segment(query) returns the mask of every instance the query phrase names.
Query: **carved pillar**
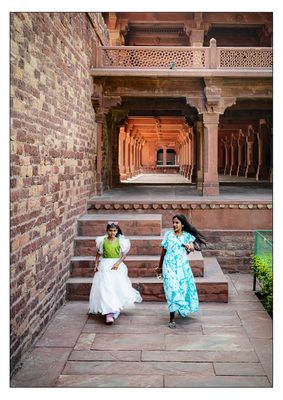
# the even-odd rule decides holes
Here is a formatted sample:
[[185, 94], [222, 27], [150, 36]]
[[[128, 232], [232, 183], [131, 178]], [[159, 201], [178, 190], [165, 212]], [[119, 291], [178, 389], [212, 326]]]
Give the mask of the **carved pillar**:
[[190, 183], [191, 181], [192, 183], [192, 179], [193, 161], [193, 138], [192, 132], [189, 132], [188, 135], [188, 172], [187, 177]]
[[141, 148], [142, 146], [140, 140], [138, 141], [137, 152], [137, 161], [138, 159], [137, 164], [138, 172], [140, 175], [141, 171]]
[[129, 163], [129, 167], [128, 176], [130, 179], [133, 175], [133, 144], [132, 131], [129, 136], [129, 158], [128, 156]]
[[[95, 110], [95, 120], [97, 124], [96, 156], [96, 169], [94, 173], [96, 182], [95, 185], [95, 190], [97, 195], [102, 195], [103, 186], [109, 184], [109, 180], [107, 183], [107, 174], [103, 174], [104, 168], [105, 168], [106, 160], [102, 158], [102, 148], [103, 128], [105, 123], [105, 129], [109, 130], [107, 137], [107, 141], [110, 134], [110, 138], [116, 128], [114, 120], [113, 122], [109, 115], [108, 121], [108, 125], [105, 117], [108, 113], [111, 108], [116, 106], [121, 102], [121, 98], [118, 96], [104, 96], [103, 93], [102, 85], [94, 84], [93, 91], [91, 98], [94, 110]], [[114, 151], [116, 151], [115, 160], [115, 168], [118, 174], [118, 133], [117, 131], [115, 142], [116, 149]], [[111, 184], [113, 178], [111, 165], [107, 164], [108, 178], [111, 173], [110, 184]], [[109, 154], [106, 154], [107, 160], [109, 160]], [[113, 146], [109, 151], [113, 153]]]
[[119, 139], [119, 165], [120, 179], [122, 180], [126, 179], [126, 174], [125, 155], [125, 147], [126, 135], [125, 128], [124, 126], [120, 128]]
[[266, 154], [268, 139], [268, 133], [266, 124], [265, 120], [260, 120], [259, 132], [257, 133], [258, 143], [258, 163], [256, 175], [256, 180], [264, 180], [268, 178], [268, 174], [266, 162]]
[[210, 196], [219, 195], [218, 164], [217, 166], [218, 158], [217, 152], [218, 148], [218, 133], [219, 113], [203, 113], [204, 133], [204, 141], [203, 139], [204, 147], [203, 151], [204, 161], [204, 169], [202, 190], [204, 195]]
[[163, 165], [167, 165], [167, 147], [165, 146], [163, 146]]
[[102, 147], [101, 149], [102, 137], [103, 124], [104, 114], [100, 113], [95, 115], [95, 119], [97, 126], [97, 130], [96, 151], [96, 161], [95, 182], [95, 189], [96, 195], [101, 196], [102, 194], [103, 189], [102, 178]]
[[125, 176], [127, 180], [130, 176], [130, 141], [130, 135], [128, 131], [126, 131], [125, 144]]
[[198, 190], [202, 190], [203, 180], [203, 139], [204, 134], [203, 129], [203, 123], [199, 120], [196, 124], [197, 145], [196, 148], [197, 159], [196, 166], [196, 178], [197, 188]]
[[240, 129], [238, 135], [237, 143], [238, 145], [238, 161], [237, 176], [244, 176], [245, 172], [245, 136], [242, 130], [243, 129]]
[[119, 157], [120, 146], [119, 145], [120, 129], [125, 123], [127, 114], [125, 110], [116, 108], [109, 111], [107, 118], [108, 137], [107, 146], [107, 155], [106, 153], [107, 161], [107, 165], [104, 165], [104, 168], [108, 168], [108, 185], [111, 189], [114, 186], [119, 184], [120, 180]]
[[230, 176], [235, 175], [236, 175], [237, 171], [238, 164], [237, 149], [237, 142], [236, 142], [234, 134], [232, 134], [231, 137], [230, 145], [231, 159], [231, 163], [229, 173]]
[[203, 46], [204, 38], [204, 30], [202, 29], [192, 29], [190, 35], [190, 45], [194, 47], [201, 47]]
[[230, 143], [227, 137], [223, 140], [225, 155], [225, 162], [223, 174], [225, 175], [228, 174], [228, 173], [230, 169], [230, 153], [229, 151], [230, 147]]
[[196, 182], [197, 172], [196, 166], [197, 154], [197, 136], [194, 127], [192, 129], [192, 167], [191, 182], [195, 183]]
[[[203, 117], [204, 132], [203, 133], [203, 147], [201, 153], [200, 159], [203, 159], [203, 182], [200, 186], [197, 180], [197, 189], [201, 186], [203, 195], [209, 195], [213, 196], [219, 194], [218, 165], [218, 131], [219, 115], [224, 113], [225, 109], [235, 104], [236, 100], [234, 97], [222, 97], [222, 89], [218, 86], [219, 82], [217, 79], [209, 78], [204, 78], [206, 86], [204, 90], [203, 96], [195, 97], [188, 97], [187, 102], [196, 107], [198, 111]], [[211, 68], [216, 68], [216, 64], [217, 58], [215, 58], [214, 50], [217, 51], [215, 42], [215, 49], [211, 48]], [[210, 43], [212, 47], [215, 41], [211, 39]], [[198, 174], [200, 179], [202, 174]]]
[[247, 162], [245, 174], [245, 177], [255, 177], [255, 173], [256, 173], [255, 169], [254, 160], [254, 149], [255, 135], [254, 130], [252, 126], [248, 126], [248, 134], [246, 138], [246, 156]]

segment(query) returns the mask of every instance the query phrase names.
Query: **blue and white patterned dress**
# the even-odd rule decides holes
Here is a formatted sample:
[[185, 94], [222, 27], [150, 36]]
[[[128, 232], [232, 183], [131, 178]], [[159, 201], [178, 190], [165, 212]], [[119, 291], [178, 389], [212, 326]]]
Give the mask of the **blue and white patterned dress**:
[[199, 303], [197, 291], [193, 274], [189, 263], [188, 256], [185, 249], [181, 244], [188, 244], [188, 242], [196, 240], [194, 236], [184, 231], [181, 236], [174, 235], [174, 231], [170, 229], [165, 235], [161, 245], [166, 251], [163, 262], [163, 268], [162, 270], [164, 290], [168, 306], [169, 312], [178, 312], [182, 317], [198, 312], [199, 307]]

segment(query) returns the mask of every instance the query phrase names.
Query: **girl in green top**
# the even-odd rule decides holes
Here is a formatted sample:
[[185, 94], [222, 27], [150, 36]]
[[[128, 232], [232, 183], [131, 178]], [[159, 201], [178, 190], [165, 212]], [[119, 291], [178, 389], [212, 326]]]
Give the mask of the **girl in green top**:
[[134, 302], [141, 302], [142, 300], [139, 292], [133, 288], [130, 280], [128, 276], [128, 270], [123, 261], [130, 249], [130, 242], [123, 234], [117, 222], [109, 221], [106, 228], [107, 234], [96, 238], [97, 253], [95, 258], [94, 269], [95, 274], [93, 280], [89, 301], [89, 313], [106, 315], [106, 324], [112, 324], [124, 308], [134, 307]]

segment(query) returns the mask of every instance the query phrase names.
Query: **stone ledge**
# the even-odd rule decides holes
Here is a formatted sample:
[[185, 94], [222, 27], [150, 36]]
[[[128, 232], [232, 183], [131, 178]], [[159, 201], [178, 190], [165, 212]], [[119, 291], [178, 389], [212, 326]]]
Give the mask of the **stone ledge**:
[[[214, 201], [212, 200], [208, 202], [204, 201], [198, 202], [175, 202], [166, 200], [166, 204], [163, 202], [143, 202], [137, 203], [137, 201], [132, 202], [128, 201], [127, 203], [123, 202], [108, 202], [95, 200], [95, 201], [92, 200], [88, 202], [88, 209], [89, 215], [93, 214], [91, 210], [105, 210], [109, 211], [130, 210], [175, 210], [179, 208], [186, 210], [206, 210], [225, 209], [258, 210], [272, 210], [273, 206], [271, 201], [252, 202], [236, 202], [230, 201], [224, 202]], [[135, 215], [141, 215], [140, 213]]]

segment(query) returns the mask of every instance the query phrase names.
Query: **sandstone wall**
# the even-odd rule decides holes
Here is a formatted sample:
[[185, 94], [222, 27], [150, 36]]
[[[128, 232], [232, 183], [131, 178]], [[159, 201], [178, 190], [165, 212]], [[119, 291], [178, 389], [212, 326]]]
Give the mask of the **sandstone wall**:
[[11, 307], [11, 364], [12, 368], [26, 350], [46, 325], [56, 310], [64, 301], [66, 280], [69, 274], [69, 262], [73, 252], [73, 242], [77, 218], [86, 212], [86, 202], [93, 190], [94, 184], [94, 172], [93, 157], [95, 150], [95, 129], [94, 114], [91, 102], [92, 84], [89, 72], [90, 67], [93, 63], [94, 49], [97, 44], [108, 44], [107, 31], [100, 13], [11, 13], [11, 148], [11, 273], [10, 303]]

